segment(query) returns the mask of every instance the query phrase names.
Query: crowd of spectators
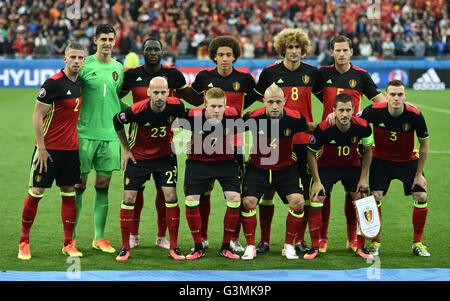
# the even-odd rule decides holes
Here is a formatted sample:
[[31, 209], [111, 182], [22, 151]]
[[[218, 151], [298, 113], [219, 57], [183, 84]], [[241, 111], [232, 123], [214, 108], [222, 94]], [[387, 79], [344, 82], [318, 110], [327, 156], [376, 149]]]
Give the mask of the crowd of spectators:
[[118, 33], [115, 48], [115, 56], [122, 57], [132, 51], [140, 53], [143, 41], [150, 36], [159, 38], [165, 45], [166, 55], [172, 58], [179, 57], [207, 58], [207, 46], [212, 38], [218, 35], [233, 35], [242, 43], [242, 58], [264, 58], [276, 56], [273, 46], [273, 36], [286, 27], [295, 27], [305, 29], [311, 40], [311, 49], [307, 57], [316, 57], [328, 50], [330, 38], [343, 33], [354, 41], [354, 56], [366, 58], [373, 57], [388, 59], [399, 57], [421, 58], [430, 56], [440, 58], [450, 55], [450, 29], [449, 8], [446, 0], [301, 0], [297, 1], [291, 0], [199, 0], [99, 0], [1, 0], [0, 5], [0, 58], [37, 58], [60, 57], [67, 43], [75, 39], [83, 44], [90, 55], [95, 52], [93, 37], [96, 25], [104, 23], [112, 24]]

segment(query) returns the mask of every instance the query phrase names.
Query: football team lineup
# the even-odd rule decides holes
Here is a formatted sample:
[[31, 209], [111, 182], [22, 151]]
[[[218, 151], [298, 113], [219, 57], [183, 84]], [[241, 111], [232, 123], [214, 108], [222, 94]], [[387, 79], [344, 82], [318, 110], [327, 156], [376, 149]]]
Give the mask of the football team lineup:
[[[100, 25], [96, 34], [97, 54], [84, 57], [84, 51], [75, 42], [66, 49], [65, 68], [45, 81], [37, 98], [31, 132], [36, 139], [28, 193], [21, 209], [19, 251], [16, 255], [21, 260], [31, 260], [30, 245], [36, 245], [37, 261], [44, 258], [38, 246], [42, 243], [40, 229], [49, 223], [37, 220], [37, 207], [49, 208], [41, 200], [55, 181], [60, 190], [62, 227], [64, 234], [62, 254], [80, 258], [91, 265], [100, 254], [110, 254], [119, 262], [126, 261], [129, 267], [144, 262], [151, 256], [161, 256], [161, 250], [175, 262], [200, 260], [210, 267], [215, 256], [205, 256], [207, 249], [217, 248], [221, 261], [264, 263], [265, 268], [281, 262], [288, 268], [300, 257], [305, 262], [317, 262], [316, 267], [327, 267], [326, 259], [335, 256], [342, 262], [338, 267], [363, 266], [379, 257], [382, 243], [390, 251], [397, 241], [417, 259], [430, 256], [430, 252], [422, 241], [428, 214], [428, 181], [437, 177], [427, 170], [448, 148], [443, 145], [430, 151], [428, 130], [440, 120], [423, 117], [422, 110], [444, 115], [448, 109], [435, 103], [409, 105], [411, 91], [399, 80], [391, 80], [386, 87], [377, 87], [366, 71], [350, 63], [352, 44], [345, 36], [336, 37], [331, 44], [335, 65], [318, 68], [300, 60], [310, 43], [302, 29], [285, 29], [275, 39], [275, 48], [283, 60], [264, 68], [256, 82], [250, 74], [237, 71], [232, 65], [240, 57], [237, 41], [228, 35], [212, 39], [209, 53], [217, 68], [200, 71], [191, 85], [187, 84], [181, 72], [174, 68], [161, 65], [162, 46], [160, 41], [150, 38], [143, 43], [144, 64], [124, 71], [122, 65], [111, 58], [111, 44], [115, 37], [114, 29]], [[392, 236], [392, 220], [402, 211], [403, 229]], [[149, 231], [157, 231], [152, 255], [147, 253]], [[409, 207], [396, 208], [390, 198], [409, 199]], [[272, 258], [275, 252], [284, 261], [265, 262], [264, 256]], [[341, 250], [354, 255], [352, 260], [342, 258]], [[331, 243], [338, 235], [341, 242], [339, 247]], [[340, 203], [339, 214], [330, 203]], [[99, 93], [108, 101], [96, 101]], [[150, 220], [151, 227], [139, 227]], [[386, 260], [390, 265], [399, 256]], [[93, 233], [88, 241], [85, 233]], [[144, 190], [147, 207], [144, 211]], [[435, 243], [436, 237], [426, 237]], [[339, 226], [334, 220], [339, 215]]]

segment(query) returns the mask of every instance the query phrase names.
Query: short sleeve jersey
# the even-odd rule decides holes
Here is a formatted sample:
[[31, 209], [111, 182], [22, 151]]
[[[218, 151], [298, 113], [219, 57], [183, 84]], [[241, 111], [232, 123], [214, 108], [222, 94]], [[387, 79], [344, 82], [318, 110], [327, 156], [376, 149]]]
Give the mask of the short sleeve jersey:
[[82, 89], [83, 103], [78, 124], [78, 134], [79, 138], [83, 138], [108, 141], [119, 141], [114, 128], [113, 124], [111, 121], [114, 115], [121, 111], [120, 101], [118, 95], [121, 90], [124, 74], [123, 65], [112, 58], [110, 63], [103, 63], [97, 60], [95, 54], [87, 57], [85, 63], [80, 72], [80, 76], [83, 81]]
[[[300, 112], [306, 119], [309, 123], [313, 121], [311, 100], [312, 96], [312, 91], [317, 78], [318, 68], [302, 61], [299, 68], [293, 71], [286, 68], [282, 62], [270, 65], [264, 68], [259, 77], [255, 90], [259, 95], [263, 96], [266, 89], [273, 83], [281, 87], [287, 100], [285, 106], [290, 109]], [[294, 137], [294, 144], [308, 144], [310, 139], [311, 135], [303, 132], [299, 132]]]
[[336, 125], [331, 125], [326, 121], [319, 123], [314, 132], [308, 147], [311, 150], [317, 153], [316, 157], [318, 157], [318, 166], [325, 168], [332, 167], [355, 166], [360, 166], [360, 160], [361, 156], [358, 150], [358, 145], [363, 138], [367, 138], [372, 134], [372, 130], [366, 120], [353, 116], [352, 115], [351, 127], [345, 132], [340, 131]]
[[221, 76], [216, 69], [210, 70], [203, 70], [198, 73], [194, 81], [191, 85], [191, 87], [195, 92], [199, 94], [203, 93], [205, 95], [207, 90], [213, 87], [219, 87], [226, 93], [226, 105], [230, 107], [235, 107], [241, 115], [244, 109], [244, 104], [255, 100], [259, 97], [254, 94], [255, 81], [250, 74], [238, 71], [234, 67], [231, 74], [226, 77]]
[[161, 113], [155, 113], [150, 106], [150, 100], [146, 100], [134, 103], [128, 108], [122, 111], [117, 115], [119, 121], [125, 124], [131, 123], [130, 128], [129, 145], [134, 157], [138, 160], [151, 160], [163, 157], [171, 153], [171, 143], [173, 135], [171, 128], [172, 123], [175, 119], [184, 115], [185, 111], [184, 104], [178, 98], [172, 97], [168, 97], [166, 107]]
[[334, 65], [319, 68], [319, 76], [318, 77], [312, 93], [318, 93], [322, 92], [323, 106], [323, 111], [322, 120], [325, 120], [328, 115], [333, 112], [333, 105], [336, 95], [343, 93], [347, 93], [352, 97], [355, 115], [360, 109], [360, 104], [364, 94], [370, 100], [381, 93], [366, 70], [353, 65], [351, 67], [348, 71], [342, 74], [337, 71]]
[[[246, 113], [243, 118], [247, 127], [250, 127], [253, 139], [253, 143], [249, 160], [251, 164], [264, 169], [278, 170], [296, 163], [297, 159], [293, 147], [293, 142], [295, 134], [308, 128], [307, 121], [305, 117], [299, 112], [288, 108], [284, 108], [284, 113], [282, 119], [272, 119], [268, 118], [265, 107]], [[257, 124], [252, 123], [253, 119]]]
[[79, 76], [74, 83], [61, 71], [46, 80], [43, 84], [37, 97], [37, 101], [50, 106], [49, 110], [43, 119], [44, 141], [46, 149], [65, 150], [78, 150], [77, 124], [82, 103], [81, 90], [82, 81]]
[[169, 96], [174, 96], [174, 91], [178, 89], [182, 89], [188, 86], [187, 85], [184, 75], [179, 70], [175, 68], [162, 65], [160, 70], [154, 74], [150, 74], [146, 72], [143, 65], [135, 68], [129, 69], [125, 72], [124, 79], [122, 87], [122, 92], [127, 92], [131, 91], [133, 98], [133, 102], [137, 102], [143, 100], [148, 99], [148, 95], [147, 93], [150, 81], [155, 77], [160, 76], [165, 78], [168, 82], [169, 92]]
[[223, 118], [221, 122], [217, 124], [213, 124], [205, 117], [205, 108], [199, 108], [192, 108], [188, 110], [184, 118], [189, 122], [191, 134], [191, 140], [189, 144], [188, 157], [189, 160], [204, 161], [213, 161], [234, 160], [233, 136], [237, 131], [236, 120], [241, 118], [238, 110], [234, 107], [226, 107]]
[[418, 137], [424, 139], [429, 136], [427, 126], [424, 118], [419, 109], [408, 103], [405, 104], [403, 113], [397, 117], [393, 117], [389, 112], [387, 102], [371, 104], [358, 115], [362, 118], [373, 124], [374, 140], [375, 144], [373, 150], [373, 156], [384, 160], [400, 162], [405, 162], [419, 159], [415, 147], [415, 142], [414, 131]]

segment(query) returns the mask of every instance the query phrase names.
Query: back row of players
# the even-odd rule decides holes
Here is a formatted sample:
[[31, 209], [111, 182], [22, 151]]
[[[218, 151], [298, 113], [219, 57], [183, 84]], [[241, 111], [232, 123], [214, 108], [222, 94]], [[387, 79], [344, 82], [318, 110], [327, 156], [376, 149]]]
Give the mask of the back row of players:
[[[273, 195], [276, 190], [283, 201], [290, 205], [286, 223], [286, 237], [282, 254], [289, 259], [297, 259], [296, 250], [305, 253], [304, 259], [313, 259], [321, 252], [326, 252], [328, 245], [328, 223], [330, 211], [330, 194], [334, 184], [341, 180], [347, 192], [345, 207], [347, 223], [347, 247], [363, 258], [379, 255], [380, 243], [379, 237], [373, 239], [368, 251], [365, 247], [365, 239], [357, 233], [357, 224], [353, 201], [368, 192], [367, 175], [370, 167], [370, 189], [376, 199], [381, 217], [381, 199], [388, 189], [391, 180], [397, 178], [403, 181], [406, 194], [412, 194], [414, 199], [413, 222], [414, 227], [413, 252], [421, 256], [430, 256], [421, 241], [427, 213], [426, 182], [422, 174], [428, 150], [428, 135], [424, 118], [418, 109], [405, 103], [406, 93], [402, 82], [394, 80], [387, 85], [385, 96], [380, 92], [367, 72], [351, 64], [352, 44], [348, 38], [340, 36], [331, 41], [331, 50], [336, 64], [318, 69], [300, 60], [309, 50], [309, 41], [302, 29], [285, 29], [274, 38], [275, 49], [283, 60], [267, 67], [261, 73], [257, 85], [251, 75], [236, 70], [233, 65], [240, 55], [239, 43], [233, 37], [223, 36], [213, 39], [209, 47], [209, 56], [218, 67], [200, 72], [190, 87], [179, 70], [161, 65], [162, 45], [158, 40], [150, 39], [143, 44], [144, 65], [125, 71], [120, 98], [132, 92], [134, 104], [114, 116], [114, 127], [124, 149], [124, 197], [120, 213], [122, 244], [117, 260], [122, 261], [129, 259], [131, 249], [139, 244], [139, 218], [143, 203], [144, 184], [153, 172], [157, 190], [156, 204], [158, 219], [157, 245], [169, 249], [169, 256], [177, 260], [192, 260], [202, 257], [209, 245], [207, 234], [211, 192], [216, 179], [221, 183], [227, 203], [227, 210], [225, 215], [223, 242], [219, 254], [230, 259], [240, 259], [234, 252], [244, 251], [239, 242], [241, 223], [247, 243], [242, 259], [253, 259], [256, 255], [270, 250], [270, 229], [274, 211]], [[172, 135], [171, 126], [176, 118], [185, 118], [194, 129], [196, 120], [209, 123], [209, 130], [193, 131], [185, 172], [186, 216], [195, 244], [188, 256], [183, 256], [177, 245], [180, 211], [175, 188], [178, 171], [176, 157], [171, 150]], [[254, 143], [249, 162], [245, 164], [242, 150], [243, 144], [242, 134], [231, 135], [225, 130], [220, 137], [211, 135], [219, 125], [226, 129], [227, 120], [238, 120], [252, 103], [259, 100], [264, 101], [264, 107], [244, 114], [243, 120], [278, 120], [278, 131], [271, 133], [270, 128], [252, 130]], [[22, 222], [22, 232], [18, 258], [29, 259], [29, 230], [31, 226], [25, 213], [26, 201]], [[75, 246], [76, 231], [67, 225], [63, 254], [82, 256]], [[313, 123], [311, 104], [313, 93], [323, 104], [323, 121], [317, 125]], [[109, 253], [115, 251], [103, 237], [94, 237], [93, 247]], [[261, 241], [255, 245], [256, 207], [259, 203]], [[258, 153], [258, 144], [277, 151], [276, 161], [270, 162], [270, 155]], [[375, 102], [356, 117], [363, 95]], [[26, 199], [42, 197], [43, 191], [32, 191], [37, 187], [46, 187], [34, 182]], [[196, 106], [205, 103], [204, 108], [185, 109], [179, 97]], [[304, 238], [307, 223], [310, 231], [311, 248], [307, 247]], [[216, 143], [223, 145], [221, 152], [205, 152], [205, 144], [217, 150]], [[420, 143], [419, 157], [414, 148], [414, 130]], [[368, 123], [373, 123], [376, 148], [372, 150], [371, 129]], [[131, 123], [128, 139], [124, 131], [123, 123]], [[169, 229], [170, 243], [164, 236]], [[231, 139], [232, 147], [222, 140]], [[34, 179], [40, 174], [36, 168]], [[77, 206], [77, 220], [81, 208]]]

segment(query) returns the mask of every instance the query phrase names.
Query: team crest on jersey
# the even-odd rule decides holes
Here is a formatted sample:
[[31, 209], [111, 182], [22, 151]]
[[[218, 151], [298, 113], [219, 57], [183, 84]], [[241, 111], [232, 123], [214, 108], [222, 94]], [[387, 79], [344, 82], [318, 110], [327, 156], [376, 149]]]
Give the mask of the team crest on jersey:
[[403, 131], [409, 131], [411, 129], [411, 125], [407, 123], [403, 124], [402, 127]]
[[40, 89], [38, 97], [41, 98], [42, 98], [46, 96], [46, 89], [45, 88], [41, 88], [41, 91]]
[[366, 207], [364, 211], [364, 219], [368, 222], [366, 223], [371, 224], [373, 221], [373, 212], [371, 208], [370, 207]]
[[358, 137], [354, 136], [351, 138], [351, 143], [354, 144], [358, 143], [359, 139]]
[[237, 91], [240, 89], [240, 83], [238, 82], [234, 82], [233, 84], [233, 88], [236, 92]]
[[114, 81], [117, 81], [119, 76], [118, 75], [118, 74], [115, 70], [112, 74]]
[[171, 116], [168, 117], [167, 120], [168, 123], [172, 123], [174, 121], [175, 117], [171, 115]]
[[351, 79], [349, 82], [349, 86], [352, 88], [354, 88], [356, 86], [357, 82], [355, 79]]
[[283, 133], [285, 137], [287, 137], [291, 136], [292, 130], [289, 128], [287, 128], [283, 130]]
[[302, 76], [302, 80], [304, 84], [308, 84], [310, 80], [310, 77], [309, 76], [305, 74], [305, 75]]
[[315, 136], [311, 136], [309, 143], [311, 144], [315, 144], [316, 143], [316, 139]]

